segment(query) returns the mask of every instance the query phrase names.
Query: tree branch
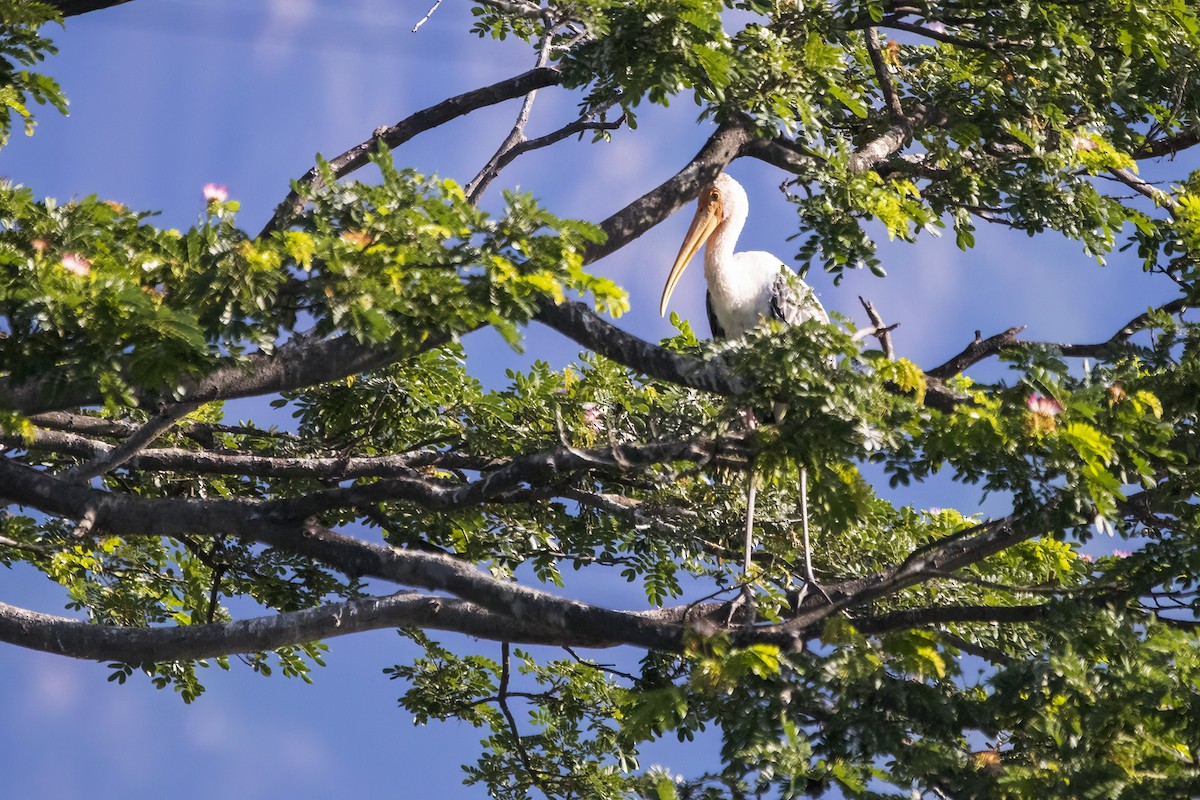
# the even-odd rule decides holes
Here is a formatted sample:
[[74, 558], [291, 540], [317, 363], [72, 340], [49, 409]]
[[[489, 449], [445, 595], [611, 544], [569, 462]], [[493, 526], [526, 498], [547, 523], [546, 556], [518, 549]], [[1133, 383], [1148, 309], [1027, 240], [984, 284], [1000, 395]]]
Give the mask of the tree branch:
[[514, 641], [525, 644], [569, 644], [586, 647], [600, 647], [608, 645], [569, 629], [557, 630], [498, 614], [464, 600], [403, 591], [389, 596], [355, 599], [313, 608], [223, 623], [153, 628], [99, 625], [31, 611], [0, 602], [0, 642], [75, 658], [140, 664], [167, 661], [186, 661], [262, 651], [371, 630], [412, 626], [454, 632], [482, 639]]
[[[492, 85], [458, 95], [415, 113], [395, 125], [379, 130], [370, 138], [329, 161], [327, 165], [334, 178], [343, 177], [367, 164], [372, 153], [376, 151], [380, 142], [393, 150], [423, 132], [484, 107], [526, 95], [537, 89], [559, 84], [562, 76], [557, 68], [539, 67]], [[259, 234], [259, 239], [286, 227], [303, 208], [306, 199], [293, 188]], [[321, 170], [315, 166], [297, 180], [302, 191], [315, 188], [322, 184]]]
[[860, 631], [869, 635], [913, 628], [921, 628], [949, 624], [992, 623], [1014, 624], [1036, 621], [1045, 617], [1051, 606], [1046, 604], [1033, 605], [1007, 606], [974, 605], [970, 606], [935, 606], [903, 610], [876, 616], [856, 617], [853, 624]]
[[959, 373], [978, 362], [1008, 350], [1024, 348], [1048, 348], [1057, 350], [1067, 357], [1090, 358], [1103, 358], [1112, 354], [1114, 348], [1126, 342], [1135, 334], [1150, 327], [1155, 316], [1162, 313], [1173, 314], [1194, 307], [1194, 301], [1186, 297], [1180, 297], [1136, 316], [1114, 333], [1107, 341], [1090, 344], [1076, 344], [1048, 342], [1033, 342], [1017, 340], [1017, 335], [1025, 328], [1015, 327], [983, 340], [977, 330], [975, 340], [958, 354], [939, 366], [927, 371], [927, 375], [943, 380]]
[[[536, 96], [536, 88], [526, 94], [512, 129], [497, 150], [481, 170], [465, 187], [465, 194], [469, 202], [475, 204], [482, 193], [497, 175], [502, 167], [500, 162], [512, 149], [525, 140], [524, 133]], [[535, 65], [535, 70], [545, 67], [548, 60], [552, 36], [550, 31], [545, 31]]]
[[59, 10], [63, 17], [70, 17], [108, 8], [130, 2], [130, 0], [42, 0]]
[[718, 128], [692, 160], [674, 176], [603, 221], [600, 225], [607, 237], [604, 243], [591, 246], [585, 254], [585, 263], [592, 263], [616, 251], [680, 209], [687, 202], [696, 196], [702, 186], [712, 181], [731, 161], [735, 159], [750, 140], [750, 136], [743, 127], [731, 124], [723, 124]]
[[1174, 155], [1182, 151], [1193, 147], [1200, 143], [1200, 130], [1191, 130], [1142, 143], [1142, 148], [1133, 156], [1137, 159], [1156, 158]]
[[168, 430], [180, 419], [198, 408], [202, 403], [190, 401], [166, 406], [146, 423], [138, 428], [118, 446], [107, 451], [96, 457], [90, 462], [71, 469], [63, 476], [65, 480], [84, 482], [115, 469], [136, 456], [139, 451], [143, 449]]
[[[237, 360], [230, 360], [202, 379], [183, 382], [177, 391], [181, 398], [198, 402], [248, 397], [302, 388], [372, 370], [409, 356], [444, 345], [451, 339], [449, 335], [434, 332], [412, 352], [405, 352], [384, 344], [375, 345], [363, 344], [348, 334], [331, 339], [315, 340], [300, 338], [279, 347], [269, 354], [256, 353]], [[103, 399], [95, 382], [91, 380], [62, 384], [53, 376], [43, 376], [15, 384], [10, 377], [0, 378], [0, 405], [27, 414], [99, 404]], [[160, 401], [169, 402], [171, 398], [151, 392], [134, 390], [136, 401], [143, 406], [156, 406]]]
[[881, 52], [877, 28], [871, 27], [867, 29], [865, 37], [867, 50], [883, 96], [885, 106], [889, 111], [894, 121], [899, 121], [905, 118], [903, 108], [896, 93], [894, 84]]
[[980, 332], [976, 331], [975, 339], [961, 352], [937, 367], [926, 371], [926, 374], [943, 380], [958, 374], [969, 367], [1018, 343], [1017, 336], [1024, 330], [1024, 326], [1010, 328], [985, 340], [981, 338]]
[[558, 304], [548, 297], [540, 297], [534, 319], [566, 336], [586, 348], [648, 376], [680, 385], [725, 396], [737, 396], [749, 388], [742, 380], [717, 359], [706, 362], [690, 356], [674, 353], [626, 332], [599, 316], [582, 303], [568, 301]]
[[399, 585], [450, 593], [505, 616], [543, 629], [576, 631], [576, 636], [596, 641], [625, 643], [649, 649], [676, 651], [682, 646], [683, 630], [666, 611], [640, 613], [617, 611], [574, 601], [495, 578], [458, 558], [370, 543], [323, 528], [313, 520], [297, 520], [283, 516], [268, 503], [240, 500], [200, 500], [116, 495], [76, 484], [69, 484], [22, 465], [0, 459], [0, 497], [59, 517], [78, 518], [85, 509], [94, 509], [96, 527], [135, 536], [231, 535], [320, 562], [353, 577], [372, 577]]

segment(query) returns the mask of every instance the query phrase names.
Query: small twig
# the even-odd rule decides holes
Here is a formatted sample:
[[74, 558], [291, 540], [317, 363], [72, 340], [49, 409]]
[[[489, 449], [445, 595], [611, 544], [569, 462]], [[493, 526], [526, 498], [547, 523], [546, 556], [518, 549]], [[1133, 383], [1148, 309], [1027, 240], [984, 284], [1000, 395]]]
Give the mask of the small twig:
[[502, 641], [501, 646], [502, 653], [500, 678], [497, 695], [497, 702], [508, 724], [514, 740], [514, 746], [519, 759], [529, 775], [532, 782], [548, 796], [552, 795], [542, 781], [542, 772], [534, 768], [527, 753], [514, 716], [508, 706], [510, 671], [510, 645], [508, 641]]
[[1117, 180], [1153, 201], [1156, 205], [1166, 207], [1173, 215], [1178, 206], [1178, 202], [1172, 195], [1152, 185], [1138, 176], [1128, 169], [1109, 169], [1110, 174]]
[[43, 555], [49, 555], [54, 552], [53, 548], [38, 544], [21, 542], [5, 536], [0, 535], [0, 546], [28, 551]]
[[425, 16], [420, 19], [412, 29], [412, 32], [415, 33], [430, 19], [440, 6], [443, 0], [436, 0]]
[[[885, 325], [880, 315], [871, 302], [859, 296], [859, 299], [873, 326], [864, 335], [874, 335], [879, 341], [885, 357], [889, 361], [895, 360], [895, 353], [890, 334], [892, 330], [896, 329], [900, 323], [896, 323], [890, 326]], [[863, 330], [855, 333], [857, 337]]]
[[[482, 193], [499, 172], [501, 159], [511, 150], [525, 140], [524, 133], [537, 92], [535, 88], [526, 94], [513, 127], [503, 142], [482, 169], [465, 187], [465, 194], [469, 202], [475, 204]], [[543, 36], [534, 69], [545, 67], [549, 59], [552, 34], [548, 29]]]
[[572, 647], [568, 646], [564, 646], [564, 650], [581, 665], [587, 666], [597, 670], [623, 678], [632, 682], [636, 682], [639, 678], [632, 674], [615, 669], [614, 665], [598, 663], [589, 659], [585, 659], [578, 655]]
[[903, 22], [896, 19], [888, 18], [881, 23], [882, 27], [904, 31], [960, 47], [974, 49], [982, 49], [999, 57], [1007, 63], [1003, 53], [999, 51], [998, 45], [1007, 46], [1028, 46], [1028, 42], [1017, 42], [998, 39], [994, 40], [976, 39], [970, 39], [921, 25]]

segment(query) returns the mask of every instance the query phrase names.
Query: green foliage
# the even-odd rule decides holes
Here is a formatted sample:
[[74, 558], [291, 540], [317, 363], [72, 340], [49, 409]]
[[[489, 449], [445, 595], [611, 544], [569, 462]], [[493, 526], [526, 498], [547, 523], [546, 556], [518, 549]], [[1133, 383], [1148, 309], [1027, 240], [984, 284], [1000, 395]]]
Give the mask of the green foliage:
[[[61, 203], [0, 183], [0, 381], [5, 391], [34, 385], [45, 408], [84, 395], [87, 407], [35, 417], [0, 408], [5, 461], [74, 484], [71, 470], [119, 447], [189, 386], [313, 342], [357, 342], [385, 366], [326, 383], [289, 388], [270, 400], [294, 420], [295, 433], [227, 420], [221, 403], [204, 405], [93, 483], [112, 495], [242, 510], [263, 524], [357, 529], [405, 554], [432, 552], [570, 596], [577, 571], [640, 588], [651, 619], [683, 620], [677, 647], [646, 652], [634, 667], [596, 664], [589, 653], [432, 639], [419, 629], [403, 632], [423, 653], [385, 671], [405, 686], [399, 703], [419, 726], [457, 719], [481, 730], [481, 753], [464, 775], [496, 797], [964, 797], [1185, 797], [1200, 793], [1197, 635], [1200, 329], [1186, 314], [1200, 295], [1200, 173], [1141, 184], [1139, 164], [1192, 146], [1200, 129], [1200, 25], [1187, 0], [896, 4], [683, 0], [479, 3], [473, 32], [543, 47], [589, 115], [617, 107], [633, 127], [639, 105], [689, 97], [704, 120], [742, 128], [751, 141], [739, 150], [785, 166], [801, 265], [887, 274], [875, 241], [913, 242], [952, 226], [959, 248], [973, 248], [979, 222], [1069, 237], [1099, 260], [1122, 244], [1181, 293], [1173, 305], [1115, 321], [1110, 342], [1090, 348], [1009, 342], [987, 379], [926, 373], [913, 362], [864, 351], [844, 322], [764, 325], [736, 342], [700, 342], [685, 319], [653, 355], [632, 357], [626, 340], [561, 367], [539, 360], [493, 387], [476, 380], [460, 337], [490, 326], [516, 348], [542, 303], [580, 297], [614, 317], [629, 307], [623, 290], [585, 265], [605, 236], [598, 226], [557, 216], [528, 194], [505, 193], [494, 215], [478, 209], [455, 182], [403, 168], [379, 148], [371, 181], [339, 180], [324, 161], [289, 225], [256, 238], [238, 226], [238, 202], [213, 199], [187, 231], [157, 228], [152, 215], [92, 196]], [[189, 629], [253, 609], [290, 613], [363, 596], [362, 568], [221, 532], [148, 534], [24, 512], [0, 515], [0, 563], [39, 569], [94, 625]], [[31, 101], [66, 107], [50, 79], [20, 70], [54, 51], [37, 30], [54, 15], [39, 4], [0, 0], [0, 144]], [[647, 742], [719, 737], [722, 760], [705, 774], [684, 776], [638, 763]], [[110, 681], [139, 674], [190, 702], [203, 691], [201, 668], [233, 666], [222, 659], [110, 664]], [[1012, 506], [1006, 518], [914, 504], [910, 488], [949, 479]], [[735, 374], [748, 390], [729, 398], [638, 373], [666, 359]], [[305, 642], [240, 657], [251, 671], [308, 679], [325, 645]], [[755, 563], [741, 570], [748, 472], [756, 483]], [[755, 624], [743, 621], [721, 602], [752, 595]], [[1096, 556], [1098, 535], [1133, 551]]]
[[58, 84], [48, 77], [20, 67], [37, 65], [56, 50], [51, 41], [39, 33], [43, 25], [58, 18], [58, 11], [47, 4], [25, 0], [2, 0], [0, 6], [0, 66], [0, 148], [7, 144], [11, 134], [13, 117], [19, 118], [27, 135], [32, 135], [36, 124], [30, 101], [40, 105], [49, 104], [61, 113], [67, 114], [67, 101]]

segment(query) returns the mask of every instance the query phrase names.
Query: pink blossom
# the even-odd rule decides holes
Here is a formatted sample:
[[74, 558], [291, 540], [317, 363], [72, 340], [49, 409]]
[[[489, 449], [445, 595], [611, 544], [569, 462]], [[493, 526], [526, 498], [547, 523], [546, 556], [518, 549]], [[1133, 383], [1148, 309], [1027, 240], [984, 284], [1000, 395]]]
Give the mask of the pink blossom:
[[593, 431], [597, 433], [604, 431], [604, 425], [601, 411], [595, 403], [583, 403], [582, 408], [583, 416], [585, 425]]
[[228, 198], [228, 190], [226, 186], [213, 183], [208, 183], [203, 186], [203, 195], [207, 203], [211, 204], [216, 203], [224, 203]]
[[1130, 551], [1118, 549], [1113, 549], [1113, 556], [1119, 558], [1129, 558], [1132, 554]]
[[1088, 554], [1079, 554], [1079, 560], [1085, 563], [1094, 563], [1094, 557]]
[[940, 34], [945, 34], [947, 30], [946, 26], [944, 23], [937, 21], [926, 23], [925, 27], [928, 30]]
[[1094, 140], [1089, 136], [1080, 134], [1076, 134], [1071, 137], [1071, 144], [1073, 149], [1077, 151], [1087, 151], [1096, 150], [1098, 146]]
[[1061, 404], [1057, 400], [1035, 393], [1029, 396], [1025, 402], [1032, 413], [1053, 417], [1062, 412], [1063, 408]]
[[43, 253], [48, 249], [49, 245], [45, 239], [39, 237], [31, 240], [30, 245], [33, 250], [38, 253]]
[[90, 273], [91, 263], [84, 257], [76, 253], [67, 253], [63, 255], [61, 263], [66, 270], [78, 276], [85, 276]]

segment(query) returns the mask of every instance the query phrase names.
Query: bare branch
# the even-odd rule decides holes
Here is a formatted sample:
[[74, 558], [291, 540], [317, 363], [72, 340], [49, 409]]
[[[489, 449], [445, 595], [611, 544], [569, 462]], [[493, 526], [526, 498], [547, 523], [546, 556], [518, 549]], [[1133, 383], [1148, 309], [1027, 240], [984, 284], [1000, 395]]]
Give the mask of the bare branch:
[[1135, 334], [1150, 327], [1155, 316], [1163, 313], [1172, 314], [1194, 307], [1194, 301], [1183, 296], [1136, 316], [1114, 333], [1107, 341], [1091, 344], [1078, 344], [1020, 341], [1016, 337], [1025, 328], [1015, 327], [983, 340], [977, 330], [975, 340], [961, 352], [940, 366], [927, 371], [927, 376], [946, 379], [983, 360], [1008, 350], [1024, 348], [1044, 348], [1056, 350], [1068, 357], [1087, 358], [1103, 358], [1111, 355], [1114, 349], [1128, 341]]
[[[239, 359], [231, 359], [202, 379], [185, 382], [177, 389], [182, 398], [198, 402], [256, 396], [305, 387], [369, 371], [420, 352], [442, 346], [450, 340], [450, 335], [434, 333], [416, 349], [408, 351], [385, 344], [376, 345], [364, 344], [348, 334], [326, 340], [297, 339], [277, 348], [271, 354], [259, 353]], [[28, 414], [99, 404], [103, 399], [95, 382], [90, 380], [63, 384], [50, 374], [15, 384], [11, 377], [0, 377], [0, 405]], [[160, 400], [169, 401], [168, 397], [134, 390], [136, 400], [143, 406], [155, 407]]]
[[864, 145], [849, 157], [848, 166], [851, 172], [864, 172], [878, 167], [884, 164], [910, 140], [915, 131], [928, 124], [935, 123], [941, 115], [925, 105], [918, 105], [911, 114], [896, 121], [880, 136]]
[[[525, 139], [524, 133], [537, 93], [535, 88], [526, 94], [513, 127], [508, 135], [487, 163], [465, 188], [465, 194], [469, 202], [474, 204], [485, 189], [498, 174], [501, 168], [500, 160]], [[534, 69], [543, 68], [548, 61], [552, 36], [548, 30], [543, 36]]]
[[894, 120], [903, 120], [905, 116], [902, 106], [896, 93], [895, 86], [881, 52], [877, 28], [872, 27], [867, 29], [865, 38], [867, 50], [883, 96], [885, 105]]
[[[572, 136], [591, 130], [599, 131], [619, 129], [625, 122], [624, 116], [613, 122], [597, 120], [596, 116], [604, 111], [609, 105], [594, 109], [584, 116], [552, 132], [530, 140], [522, 139], [506, 149], [502, 148], [494, 158], [494, 163], [489, 163], [491, 169], [485, 168], [489, 176], [482, 183], [475, 196], [482, 192], [487, 185], [500, 171], [518, 157], [528, 152], [547, 147]], [[481, 172], [477, 180], [485, 175]], [[467, 197], [473, 197], [469, 191]]]
[[1128, 169], [1110, 169], [1109, 171], [1117, 180], [1153, 201], [1157, 206], [1165, 206], [1173, 213], [1178, 206], [1178, 201], [1171, 195], [1152, 185], [1138, 176]]
[[1145, 142], [1140, 150], [1134, 154], [1135, 159], [1156, 158], [1174, 155], [1184, 150], [1190, 149], [1200, 143], [1200, 130], [1189, 130], [1170, 136]]
[[589, 263], [599, 260], [624, 246], [677, 211], [698, 194], [701, 187], [710, 182], [733, 160], [739, 155], [752, 137], [739, 125], [725, 124], [718, 128], [692, 160], [674, 176], [603, 221], [600, 226], [607, 236], [605, 243], [589, 247], [584, 260]]
[[43, 0], [48, 4], [58, 9], [64, 17], [71, 17], [109, 8], [129, 2], [131, 0]]
[[[370, 138], [329, 161], [328, 168], [336, 179], [343, 177], [367, 164], [370, 156], [381, 143], [393, 149], [423, 132], [484, 107], [526, 95], [537, 89], [561, 83], [561, 74], [557, 68], [540, 67], [503, 81], [453, 97], [415, 113], [393, 126], [381, 129]], [[292, 189], [259, 234], [260, 238], [286, 227], [303, 208], [306, 198]], [[304, 190], [316, 188], [322, 184], [321, 170], [315, 166], [298, 179], [297, 184]]]
[[166, 406], [155, 416], [135, 431], [120, 445], [95, 458], [90, 462], [71, 469], [63, 476], [65, 480], [84, 482], [115, 469], [126, 462], [168, 430], [180, 419], [198, 408], [202, 403], [194, 401], [189, 401]]
[[927, 375], [942, 379], [953, 377], [972, 365], [1016, 344], [1018, 335], [1024, 330], [1024, 326], [1010, 328], [985, 340], [981, 338], [980, 332], [976, 331], [975, 339], [961, 352], [938, 367], [926, 371]]
[[550, 297], [539, 298], [535, 319], [591, 350], [651, 377], [725, 396], [735, 396], [743, 393], [748, 388], [743, 381], [718, 360], [706, 362], [692, 357], [674, 353], [627, 333], [596, 314], [581, 303], [568, 301], [557, 305]]
[[1003, 40], [969, 39], [926, 26], [912, 23], [904, 22], [892, 17], [887, 17], [878, 26], [911, 33], [958, 47], [983, 50], [995, 54], [1000, 55], [999, 46], [1028, 46], [1028, 43], [1011, 42]]
[[429, 10], [414, 26], [410, 32], [414, 33], [418, 32], [421, 27], [428, 21], [441, 5], [442, 0], [436, 0]]
[[503, 616], [464, 600], [402, 591], [391, 596], [356, 599], [308, 609], [224, 623], [152, 628], [98, 625], [27, 610], [0, 602], [0, 641], [36, 650], [77, 658], [140, 664], [167, 661], [186, 661], [267, 650], [371, 630], [411, 626], [462, 633], [477, 638], [535, 644], [568, 644], [593, 648], [605, 644], [570, 630], [530, 624], [520, 619]]
[[898, 327], [899, 323], [889, 326], [885, 324], [882, 318], [872, 303], [860, 296], [859, 300], [873, 326], [866, 335], [872, 335], [877, 338], [886, 359], [890, 361], [895, 359], [895, 353], [891, 337], [891, 331]]

